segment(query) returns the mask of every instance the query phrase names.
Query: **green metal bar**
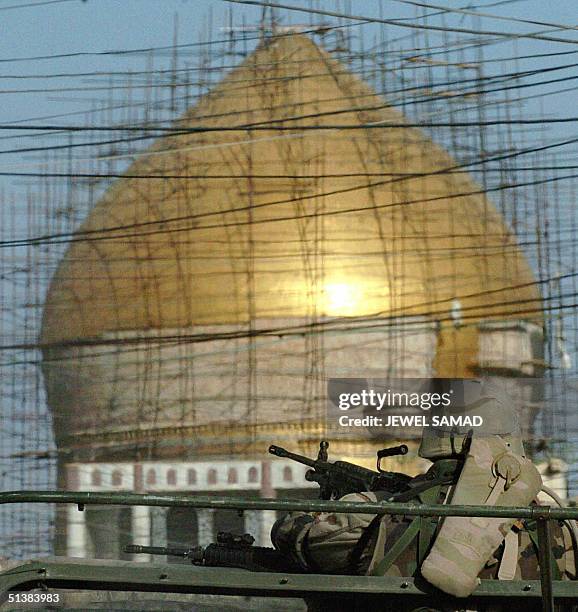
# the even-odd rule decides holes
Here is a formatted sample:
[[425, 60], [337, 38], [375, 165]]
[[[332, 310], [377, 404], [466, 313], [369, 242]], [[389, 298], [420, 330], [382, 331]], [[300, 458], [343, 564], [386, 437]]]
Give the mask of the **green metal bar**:
[[[56, 589], [104, 590], [117, 591], [138, 590], [179, 593], [211, 593], [216, 594], [301, 597], [348, 596], [372, 596], [382, 603], [382, 609], [392, 609], [392, 595], [405, 599], [413, 597], [425, 603], [431, 603], [433, 598], [455, 606], [455, 598], [441, 594], [425, 583], [410, 577], [399, 577], [266, 573], [254, 573], [232, 568], [193, 567], [189, 565], [140, 563], [112, 560], [44, 559], [26, 562], [0, 573], [0, 596], [10, 590], [27, 590], [44, 585]], [[467, 603], [492, 599], [514, 598], [531, 603], [540, 599], [540, 584], [538, 580], [514, 581], [483, 580]], [[578, 583], [571, 581], [556, 581], [553, 586], [556, 598], [576, 601]]]
[[[418, 542], [416, 564], [416, 568], [421, 565], [433, 541], [433, 537], [437, 527], [439, 520], [434, 522], [433, 517], [421, 517], [421, 523]], [[424, 504], [429, 504], [438, 501], [441, 489], [441, 485], [437, 485], [425, 491], [419, 495], [419, 500]]]
[[552, 547], [550, 523], [545, 517], [540, 517], [537, 522], [539, 556], [540, 576], [542, 599], [542, 606], [543, 612], [554, 612], [554, 599], [552, 579]]
[[369, 502], [365, 503], [324, 500], [243, 499], [232, 497], [214, 497], [186, 495], [83, 492], [52, 491], [14, 491], [0, 493], [0, 504], [25, 503], [72, 503], [80, 505], [114, 505], [184, 507], [249, 510], [266, 510], [355, 513], [368, 514], [386, 514], [414, 516], [445, 516], [513, 518], [535, 520], [540, 518], [561, 520], [578, 519], [578, 508], [554, 508], [547, 506], [513, 507], [503, 507], [476, 505], [430, 505], [406, 503]]

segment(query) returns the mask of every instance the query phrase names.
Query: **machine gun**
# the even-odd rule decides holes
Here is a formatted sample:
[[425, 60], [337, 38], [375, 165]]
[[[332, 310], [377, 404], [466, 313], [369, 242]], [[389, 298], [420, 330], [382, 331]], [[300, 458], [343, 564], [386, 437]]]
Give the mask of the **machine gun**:
[[253, 571], [286, 572], [296, 572], [303, 573], [303, 569], [298, 567], [278, 551], [273, 548], [253, 546], [255, 540], [250, 534], [236, 535], [229, 532], [218, 532], [217, 541], [205, 547], [199, 546], [190, 548], [166, 547], [131, 545], [125, 546], [124, 551], [131, 554], [144, 554], [174, 556], [188, 559], [193, 565], [213, 567], [232, 567], [246, 569]]
[[377, 454], [377, 472], [345, 461], [329, 462], [327, 450], [329, 445], [328, 441], [321, 441], [317, 459], [313, 459], [288, 451], [280, 446], [271, 445], [268, 452], [278, 457], [287, 458], [310, 467], [305, 476], [307, 481], [319, 483], [320, 489], [320, 499], [338, 499], [350, 493], [369, 491], [384, 491], [393, 494], [405, 492], [410, 488], [408, 483], [412, 480], [410, 476], [400, 473], [381, 470], [381, 461], [384, 457], [407, 454], [408, 446], [402, 445], [380, 450]]

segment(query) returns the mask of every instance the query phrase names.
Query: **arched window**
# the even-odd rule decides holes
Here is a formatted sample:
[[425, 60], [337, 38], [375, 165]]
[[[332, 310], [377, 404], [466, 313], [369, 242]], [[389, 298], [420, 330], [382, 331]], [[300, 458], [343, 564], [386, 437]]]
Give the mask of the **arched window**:
[[156, 484], [156, 474], [155, 470], [151, 468], [151, 469], [148, 470], [146, 477], [146, 484], [148, 485], [152, 485]]
[[118, 470], [116, 470], [112, 472], [112, 476], [111, 481], [113, 486], [121, 486], [122, 484], [122, 479], [123, 481], [122, 473]]
[[209, 469], [207, 475], [207, 482], [208, 484], [213, 485], [217, 483], [217, 471], [214, 469]]
[[234, 484], [238, 482], [238, 477], [237, 470], [234, 468], [230, 468], [228, 471], [228, 483], [230, 484]]
[[293, 480], [293, 475], [291, 466], [287, 466], [283, 468], [283, 481], [288, 482], [292, 482]]
[[256, 467], [251, 467], [248, 471], [248, 482], [250, 483], [254, 483], [258, 482], [258, 472]]
[[192, 468], [188, 470], [187, 475], [187, 483], [190, 485], [195, 485], [197, 482], [197, 475], [196, 470]]
[[92, 471], [91, 478], [91, 484], [94, 486], [101, 486], [102, 484], [102, 477], [101, 472], [97, 469], [96, 469]]
[[168, 486], [169, 485], [176, 485], [177, 483], [177, 474], [175, 469], [168, 469], [167, 472], [166, 477]]

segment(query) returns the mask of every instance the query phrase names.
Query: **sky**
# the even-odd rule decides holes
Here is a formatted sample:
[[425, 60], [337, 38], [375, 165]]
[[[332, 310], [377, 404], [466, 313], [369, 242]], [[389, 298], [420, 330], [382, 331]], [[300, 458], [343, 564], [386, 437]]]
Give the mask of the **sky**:
[[[227, 39], [228, 13], [233, 10], [232, 24], [237, 28], [259, 24], [260, 7], [229, 3], [222, 0], [0, 0], [0, 190], [18, 199], [30, 188], [30, 182], [8, 173], [38, 171], [45, 167], [39, 154], [21, 153], [21, 149], [47, 144], [32, 133], [10, 132], [4, 124], [37, 125], [83, 125], [87, 117], [81, 114], [108, 99], [109, 76], [55, 76], [82, 73], [120, 71], [114, 82], [118, 87], [116, 101], [126, 81], [123, 72], [147, 70], [147, 52], [118, 54], [112, 52], [173, 45], [176, 15], [178, 20], [177, 37], [181, 66], [197, 65], [200, 51], [209, 47], [195, 47], [195, 43]], [[517, 66], [512, 62], [498, 62], [485, 65], [486, 74], [523, 70], [536, 70], [568, 65], [564, 70], [531, 77], [527, 81], [563, 79], [573, 75], [578, 80], [578, 71], [570, 66], [578, 61], [578, 44], [567, 44], [518, 38], [516, 42], [498, 42], [484, 48], [484, 59], [540, 54], [563, 53], [549, 57], [520, 59]], [[473, 0], [467, 1], [421, 0], [427, 4], [456, 8], [469, 6], [494, 15], [570, 25], [578, 23], [577, 0]], [[278, 0], [283, 4], [400, 21], [415, 24], [416, 7], [408, 5], [406, 0]], [[524, 89], [523, 93], [532, 97], [525, 105], [526, 117], [570, 117], [577, 114], [578, 81], [573, 80]], [[431, 17], [429, 24], [439, 25], [443, 23], [455, 28], [477, 28], [508, 33], [547, 32], [552, 36], [578, 41], [578, 31], [556, 31], [551, 27], [485, 18], [474, 21], [469, 15], [447, 13], [440, 17], [437, 9], [423, 8]], [[335, 18], [324, 16], [313, 17], [297, 11], [277, 10], [282, 24], [337, 23]], [[378, 33], [375, 25], [356, 25], [349, 30], [355, 44], [371, 45]], [[547, 125], [547, 138], [560, 140], [578, 133], [578, 123]], [[416, 30], [387, 25], [387, 36], [392, 39], [405, 37], [409, 46]], [[170, 68], [172, 51], [168, 50], [155, 60], [154, 70]], [[578, 161], [577, 150], [576, 146], [559, 150], [571, 161]], [[30, 235], [23, 218], [16, 229], [22, 237]], [[82, 148], [73, 153], [89, 158], [92, 149]], [[441, 42], [439, 32], [430, 32], [430, 42]], [[528, 138], [538, 134], [541, 126], [536, 126], [534, 134], [528, 129]], [[552, 90], [577, 89], [551, 95]], [[456, 37], [469, 35], [450, 34]]]
[[[172, 44], [175, 12], [179, 19], [179, 43], [184, 44], [206, 38], [210, 22], [213, 28], [212, 38], [217, 38], [227, 24], [226, 12], [233, 5], [236, 25], [241, 25], [243, 18], [248, 24], [257, 22], [260, 11], [257, 7], [234, 5], [218, 0], [54, 0], [35, 6], [43, 0], [0, 0], [0, 122], [8, 122], [80, 108], [80, 103], [71, 101], [72, 95], [63, 93], [8, 93], [9, 90], [81, 85], [81, 78], [63, 79], [10, 79], [5, 77], [66, 72], [120, 69], [134, 65], [143, 56], [85, 56], [43, 60], [11, 61], [15, 59], [46, 55], [142, 48]], [[486, 11], [501, 15], [568, 24], [577, 24], [578, 10], [575, 0], [522, 0], [516, 3], [490, 7]], [[355, 0], [348, 5], [343, 1], [317, 1], [312, 4], [322, 9], [351, 12], [361, 15], [376, 17], [381, 13], [387, 19], [406, 18], [414, 15], [413, 8], [392, 0]], [[485, 18], [479, 22], [483, 28], [508, 32], [527, 32], [552, 29]], [[528, 52], [577, 50], [577, 46], [519, 39], [520, 56]], [[576, 108], [576, 94], [548, 99], [553, 106], [547, 110], [560, 115], [571, 114]], [[532, 60], [524, 65], [532, 68], [572, 61], [573, 55], [563, 58]], [[298, 23], [308, 23], [308, 15], [295, 12], [284, 12], [283, 19]], [[471, 24], [469, 17], [458, 15], [448, 20], [452, 25], [465, 27]], [[466, 6], [467, 2], [437, 0], [437, 3], [454, 8]], [[311, 0], [285, 0], [285, 4], [306, 7], [311, 6]], [[411, 31], [397, 27], [390, 27], [391, 36], [405, 34]], [[506, 44], [497, 44], [489, 52], [498, 55], [505, 50]], [[471, 0], [470, 5], [482, 6], [493, 4], [490, 0]], [[568, 38], [578, 39], [577, 31], [560, 34]]]

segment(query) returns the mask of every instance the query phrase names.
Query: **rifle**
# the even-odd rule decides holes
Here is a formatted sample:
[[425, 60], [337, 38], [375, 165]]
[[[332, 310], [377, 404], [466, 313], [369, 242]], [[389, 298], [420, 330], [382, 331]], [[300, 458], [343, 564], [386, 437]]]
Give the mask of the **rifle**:
[[205, 547], [199, 546], [188, 548], [129, 545], [125, 546], [124, 552], [132, 554], [145, 554], [174, 556], [188, 559], [194, 565], [212, 567], [233, 567], [256, 571], [283, 572], [296, 572], [303, 573], [303, 569], [298, 567], [274, 548], [260, 547], [253, 546], [255, 540], [250, 534], [236, 535], [229, 532], [218, 532], [217, 541]]
[[338, 499], [350, 493], [369, 491], [383, 491], [392, 494], [408, 491], [411, 477], [401, 473], [385, 471], [381, 469], [381, 459], [388, 456], [403, 455], [407, 454], [409, 448], [405, 445], [380, 450], [377, 454], [377, 472], [345, 461], [329, 462], [327, 450], [329, 445], [328, 441], [321, 441], [317, 459], [313, 459], [288, 451], [280, 446], [271, 445], [268, 452], [278, 457], [287, 458], [312, 468], [304, 474], [307, 481], [319, 483], [321, 499]]

